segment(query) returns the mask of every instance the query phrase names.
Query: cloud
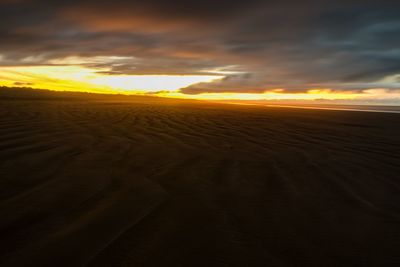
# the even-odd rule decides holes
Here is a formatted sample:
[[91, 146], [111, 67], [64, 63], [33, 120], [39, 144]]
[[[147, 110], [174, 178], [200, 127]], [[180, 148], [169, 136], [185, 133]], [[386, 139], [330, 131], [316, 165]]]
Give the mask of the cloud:
[[34, 84], [35, 83], [25, 82], [14, 82], [13, 85], [18, 86], [33, 86]]
[[258, 93], [268, 90], [283, 89], [289, 92], [304, 92], [311, 88], [330, 88], [334, 90], [358, 90], [375, 88], [400, 89], [397, 75], [400, 75], [400, 31], [399, 2], [370, 0], [328, 1], [261, 0], [235, 1], [152, 0], [144, 1], [133, 0], [97, 1], [1, 0], [0, 5], [0, 66], [82, 65], [100, 69], [109, 68], [108, 75], [128, 74], [221, 75], [221, 71], [236, 66], [233, 73], [226, 72], [223, 80], [205, 84], [197, 84], [181, 90], [184, 94], [197, 94], [205, 92], [231, 92]]

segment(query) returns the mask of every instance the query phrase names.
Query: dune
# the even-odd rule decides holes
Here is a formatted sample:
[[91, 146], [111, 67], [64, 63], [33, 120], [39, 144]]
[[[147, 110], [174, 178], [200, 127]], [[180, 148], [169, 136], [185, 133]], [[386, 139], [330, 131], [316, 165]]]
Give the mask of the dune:
[[400, 266], [400, 114], [246, 106], [140, 96], [115, 96], [8, 89], [2, 88], [0, 95], [0, 266], [246, 266]]

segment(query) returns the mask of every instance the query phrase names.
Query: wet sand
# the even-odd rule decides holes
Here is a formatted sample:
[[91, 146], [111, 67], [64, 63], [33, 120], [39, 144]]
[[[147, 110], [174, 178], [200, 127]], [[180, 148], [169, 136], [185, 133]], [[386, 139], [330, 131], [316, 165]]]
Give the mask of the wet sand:
[[19, 94], [2, 92], [0, 98], [0, 266], [200, 266], [319, 266], [400, 266], [400, 114], [281, 108], [231, 105], [144, 97], [102, 96], [46, 92]]

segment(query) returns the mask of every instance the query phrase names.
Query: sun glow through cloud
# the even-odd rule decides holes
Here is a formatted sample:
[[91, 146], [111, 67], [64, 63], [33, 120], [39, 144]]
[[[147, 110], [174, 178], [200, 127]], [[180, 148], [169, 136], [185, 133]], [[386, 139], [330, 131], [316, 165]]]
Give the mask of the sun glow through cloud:
[[[47, 89], [61, 91], [74, 91], [98, 93], [123, 94], [150, 94], [161, 97], [206, 100], [248, 100], [252, 101], [257, 100], [304, 100], [308, 101], [325, 100], [356, 100], [367, 101], [379, 99], [400, 99], [400, 93], [382, 89], [371, 89], [360, 91], [345, 90], [343, 91], [337, 91], [327, 88], [312, 88], [299, 93], [292, 93], [283, 89], [268, 90], [262, 93], [221, 93], [215, 92], [195, 94], [186, 94], [178, 90], [199, 83], [210, 83], [219, 81], [226, 76], [220, 75], [132, 75], [123, 74], [119, 75], [111, 74], [107, 74], [108, 68], [92, 68], [79, 65], [50, 65], [46, 66], [32, 66], [0, 67], [0, 86], [19, 87], [24, 86], [41, 89]], [[69, 62], [79, 63], [76, 58], [68, 58]], [[96, 60], [103, 60], [103, 58], [96, 58]], [[66, 63], [62, 61], [58, 63]]]
[[112, 75], [101, 73], [109, 71], [106, 69], [95, 69], [79, 66], [31, 66], [27, 67], [0, 67], [0, 85], [7, 86], [13, 86], [19, 83], [30, 84], [34, 88], [41, 88], [53, 90], [63, 90], [93, 92], [120, 93], [144, 93], [162, 91], [166, 90], [173, 91], [201, 82], [211, 82], [222, 78], [225, 76], [203, 75]]

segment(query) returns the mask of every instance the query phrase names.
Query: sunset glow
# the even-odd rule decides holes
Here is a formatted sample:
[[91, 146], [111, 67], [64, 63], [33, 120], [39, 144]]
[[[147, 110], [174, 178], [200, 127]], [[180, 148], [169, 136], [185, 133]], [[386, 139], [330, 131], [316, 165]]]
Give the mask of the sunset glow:
[[304, 93], [287, 93], [269, 92], [269, 91], [262, 93], [204, 93], [196, 95], [187, 95], [177, 92], [168, 92], [164, 93], [162, 92], [156, 95], [177, 98], [187, 98], [207, 100], [314, 100], [318, 99], [335, 100], [339, 100], [354, 99], [362, 95], [362, 94], [347, 92], [349, 93], [336, 93], [329, 90], [319, 90], [311, 89]]
[[36, 66], [4, 67], [0, 67], [0, 86], [19, 87], [28, 87], [61, 91], [74, 91], [98, 93], [123, 94], [150, 94], [163, 97], [189, 99], [212, 100], [317, 100], [321, 99], [328, 100], [346, 100], [383, 98], [387, 97], [391, 98], [400, 97], [396, 91], [391, 93], [384, 89], [370, 89], [363, 92], [351, 91], [337, 91], [327, 88], [310, 88], [303, 92], [297, 93], [293, 93], [287, 92], [282, 89], [266, 90], [260, 93], [240, 93], [228, 92], [214, 93], [208, 92], [196, 94], [186, 94], [181, 92], [180, 89], [200, 83], [202, 84], [220, 81], [226, 76], [208, 75], [118, 75], [105, 74], [109, 69], [103, 69], [83, 67], [78, 65], [69, 65], [65, 66]]
[[222, 76], [192, 75], [113, 75], [101, 74], [102, 70], [106, 73], [107, 69], [93, 69], [77, 66], [37, 66], [33, 67], [0, 67], [0, 86], [11, 86], [20, 85], [34, 88], [38, 88], [54, 90], [61, 90], [91, 92], [114, 93], [119, 93], [132, 94], [154, 92], [165, 90], [174, 90], [201, 82], [210, 82], [222, 78]]

